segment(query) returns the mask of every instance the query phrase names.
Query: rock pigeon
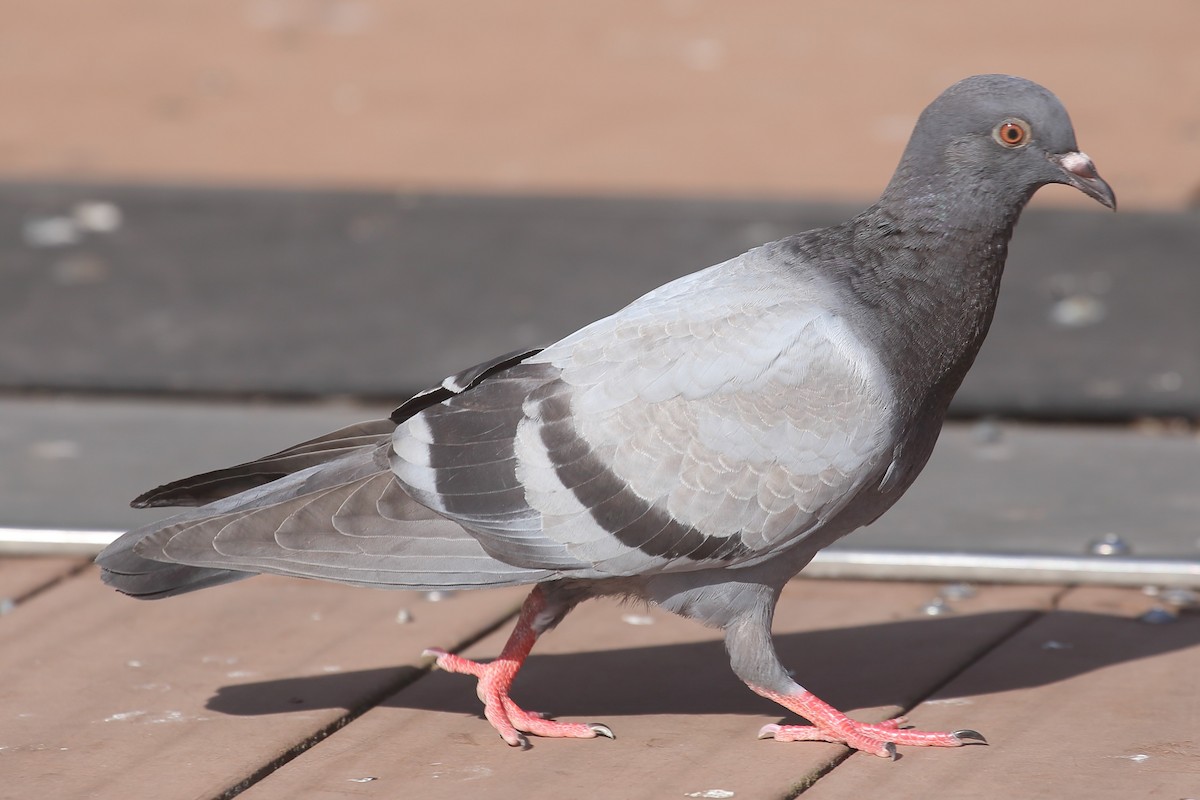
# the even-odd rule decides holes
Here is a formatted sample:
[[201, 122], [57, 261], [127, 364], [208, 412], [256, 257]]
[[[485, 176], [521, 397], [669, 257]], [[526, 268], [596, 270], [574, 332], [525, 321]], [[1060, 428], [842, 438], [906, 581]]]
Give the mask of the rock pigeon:
[[126, 533], [98, 556], [105, 582], [137, 598], [160, 598], [268, 572], [373, 587], [432, 590], [534, 585], [499, 658], [482, 664], [445, 651], [430, 651], [441, 668], [475, 676], [487, 719], [507, 744], [527, 746], [526, 735], [587, 738], [613, 735], [605, 725], [556, 721], [522, 710], [508, 694], [514, 677], [537, 639], [586, 598], [613, 595], [640, 600], [722, 630], [734, 672], [754, 691], [806, 719], [807, 725], [767, 725], [763, 738], [830, 741], [882, 756], [895, 756], [895, 745], [954, 746], [983, 739], [976, 731], [928, 732], [904, 728], [901, 720], [865, 725], [832, 708], [793, 680], [774, 652], [770, 623], [781, 589], [822, 548], [882, 515], [905, 492], [930, 457], [947, 409], [991, 323], [1010, 236], [1027, 201], [1043, 184], [1067, 184], [1115, 210], [1115, 195], [1077, 144], [1068, 113], [1052, 93], [1027, 79], [986, 74], [959, 81], [922, 112], [894, 175], [877, 202], [841, 225], [791, 235], [665, 285], [544, 349], [508, 354], [455, 375], [402, 404], [389, 419], [352, 426], [248, 463], [167, 484], [136, 498], [134, 506], [194, 506], [173, 517]]

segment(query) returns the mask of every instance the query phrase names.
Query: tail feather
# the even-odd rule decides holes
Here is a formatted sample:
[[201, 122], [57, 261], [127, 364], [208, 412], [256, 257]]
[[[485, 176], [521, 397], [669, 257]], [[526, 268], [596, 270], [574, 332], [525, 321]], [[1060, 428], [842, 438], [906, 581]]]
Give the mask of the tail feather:
[[117, 550], [112, 549], [119, 543], [113, 543], [104, 553], [105, 561], [101, 563], [101, 577], [104, 582], [125, 594], [142, 599], [159, 599], [236, 581], [253, 576], [253, 572], [237, 571], [225, 569], [205, 569], [179, 564], [174, 564], [142, 558], [132, 552], [132, 543], [127, 543]]
[[277, 480], [312, 466], [328, 462], [340, 456], [367, 448], [372, 449], [389, 440], [396, 426], [391, 420], [375, 420], [355, 424], [249, 462], [188, 477], [162, 485], [140, 495], [130, 503], [135, 508], [178, 506], [201, 506]]

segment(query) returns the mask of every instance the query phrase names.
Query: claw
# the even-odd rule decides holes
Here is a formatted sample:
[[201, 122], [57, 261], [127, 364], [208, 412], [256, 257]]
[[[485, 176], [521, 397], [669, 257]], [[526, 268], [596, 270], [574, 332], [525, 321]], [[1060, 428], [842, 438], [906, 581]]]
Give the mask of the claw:
[[422, 651], [422, 657], [439, 657], [447, 654], [446, 650], [439, 648], [428, 648]]
[[775, 734], [780, 728], [782, 726], [772, 723], [771, 724], [767, 724], [761, 727], [757, 735], [757, 739], [769, 739], [774, 738]]
[[588, 723], [587, 727], [596, 733], [597, 736], [601, 736], [615, 740], [615, 735], [609, 727], [603, 724], [597, 723]]
[[531, 745], [527, 737], [522, 732], [516, 732], [514, 739], [510, 741], [507, 737], [503, 737], [506, 743], [513, 747], [516, 747], [522, 750], [527, 750], [531, 749]]
[[884, 742], [883, 748], [885, 752], [884, 757], [894, 761], [897, 759], [897, 752], [896, 745], [891, 742]]
[[962, 729], [953, 731], [951, 735], [960, 740], [967, 740], [976, 742], [987, 745], [988, 743], [984, 736], [977, 731], [970, 729]]

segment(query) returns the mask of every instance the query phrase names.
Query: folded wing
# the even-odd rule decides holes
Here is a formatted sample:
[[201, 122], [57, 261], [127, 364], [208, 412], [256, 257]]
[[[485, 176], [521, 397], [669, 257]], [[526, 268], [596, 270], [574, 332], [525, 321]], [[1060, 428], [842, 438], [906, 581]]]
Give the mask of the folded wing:
[[674, 282], [512, 367], [473, 390], [422, 411], [400, 425], [394, 437], [391, 467], [411, 496], [469, 529], [491, 555], [507, 563], [597, 577], [757, 563], [814, 529], [884, 472], [891, 461], [889, 395], [880, 371], [816, 287], [767, 269], [751, 254]]

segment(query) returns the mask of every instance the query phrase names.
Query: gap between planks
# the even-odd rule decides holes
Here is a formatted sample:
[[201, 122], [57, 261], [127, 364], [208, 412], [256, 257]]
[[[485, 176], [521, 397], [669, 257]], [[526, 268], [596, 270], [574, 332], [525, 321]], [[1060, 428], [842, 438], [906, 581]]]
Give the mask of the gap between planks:
[[[360, 703], [319, 730], [293, 745], [282, 753], [225, 790], [214, 796], [212, 800], [231, 800], [305, 752], [336, 733], [395, 694], [412, 685], [433, 672], [434, 660], [429, 656], [428, 661], [418, 672], [400, 675], [397, 680], [383, 686]], [[518, 604], [509, 609], [504, 615], [465, 637], [448, 648], [451, 652], [458, 653], [512, 622], [516, 617], [520, 608]]]

